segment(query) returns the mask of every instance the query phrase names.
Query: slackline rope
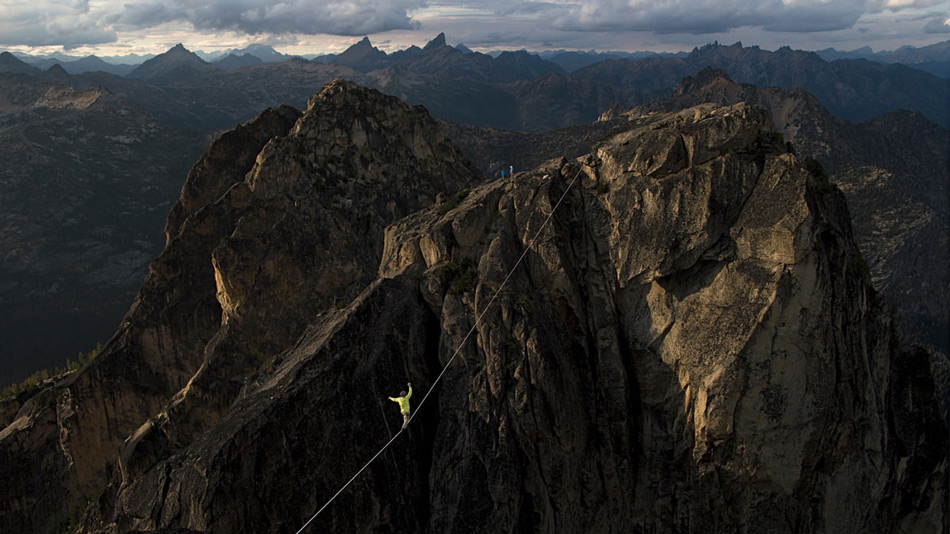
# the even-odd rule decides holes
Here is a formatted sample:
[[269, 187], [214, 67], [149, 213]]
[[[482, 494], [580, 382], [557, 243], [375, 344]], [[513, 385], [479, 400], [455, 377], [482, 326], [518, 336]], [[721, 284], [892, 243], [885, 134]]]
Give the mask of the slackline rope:
[[383, 452], [400, 436], [405, 428], [413, 419], [443, 376], [450, 365], [460, 352], [465, 343], [476, 329], [480, 321], [491, 307], [495, 300], [534, 244], [562, 202], [580, 174], [582, 169], [579, 169], [552, 209], [550, 213], [507, 275], [482, 311], [477, 317], [474, 324], [459, 344], [451, 358], [447, 362], [438, 376], [410, 416], [405, 425], [348, 481], [298, 530], [296, 534], [303, 532], [310, 523], [326, 508]]

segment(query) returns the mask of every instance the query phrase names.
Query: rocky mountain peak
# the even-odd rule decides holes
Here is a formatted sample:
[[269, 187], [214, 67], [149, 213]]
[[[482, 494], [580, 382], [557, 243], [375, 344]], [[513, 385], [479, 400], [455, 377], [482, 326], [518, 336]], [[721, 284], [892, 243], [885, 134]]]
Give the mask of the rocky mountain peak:
[[447, 46], [446, 43], [446, 38], [444, 32], [443, 32], [427, 43], [423, 48], [423, 50], [428, 50], [440, 48]]
[[681, 95], [691, 93], [705, 88], [712, 84], [721, 82], [725, 84], [735, 84], [725, 70], [710, 67], [706, 67], [694, 75], [685, 77], [673, 95]]
[[167, 51], [144, 62], [129, 73], [127, 77], [148, 79], [164, 75], [182, 67], [197, 70], [214, 69], [211, 65], [203, 60], [196, 54], [186, 49], [180, 42]]
[[[136, 529], [183, 528], [212, 532], [265, 528], [258, 518], [281, 518], [291, 531], [323, 503], [319, 496], [301, 508], [272, 495], [329, 495], [394, 433], [384, 397], [410, 380], [419, 391], [435, 391], [407, 438], [390, 448], [393, 463], [375, 465], [361, 475], [361, 484], [313, 527], [354, 532], [391, 524], [400, 531], [541, 531], [612, 532], [686, 529], [700, 521], [721, 530], [785, 531], [790, 517], [805, 529], [835, 531], [866, 523], [876, 530], [942, 528], [947, 487], [929, 482], [931, 473], [945, 481], [947, 433], [935, 413], [920, 354], [894, 352], [884, 310], [862, 274], [848, 267], [858, 260], [841, 194], [828, 189], [770, 135], [770, 117], [759, 107], [706, 105], [679, 111], [638, 116], [577, 161], [557, 159], [505, 181], [484, 182], [450, 204], [425, 207], [388, 225], [377, 277], [337, 310], [318, 317], [212, 428], [166, 461], [150, 468], [148, 452], [127, 455], [128, 475], [115, 498], [103, 503], [104, 520], [94, 531], [122, 524]], [[331, 113], [364, 90], [335, 82], [304, 113]], [[230, 492], [216, 491], [208, 480], [237, 480], [248, 465], [256, 466], [254, 486], [229, 483]], [[530, 240], [564, 194], [564, 201], [536, 244]], [[531, 249], [504, 289], [499, 286], [526, 245]], [[460, 362], [448, 368], [440, 385], [432, 383], [460, 344]], [[468, 345], [461, 345], [478, 313], [488, 309]], [[142, 439], [135, 449], [154, 452], [157, 443]], [[904, 463], [927, 475], [901, 476]], [[190, 514], [174, 514], [180, 503], [188, 503]], [[229, 510], [223, 518], [203, 510]]]
[[5, 51], [0, 54], [0, 72], [27, 73], [38, 73], [41, 71], [21, 60], [11, 53], [9, 52]]
[[54, 64], [47, 69], [44, 73], [45, 75], [55, 77], [68, 77], [68, 72], [63, 68], [61, 64]]
[[174, 46], [163, 53], [156, 56], [145, 62], [156, 60], [165, 61], [192, 61], [196, 59], [200, 60], [200, 57], [186, 48], [182, 43], [179, 43]]
[[[343, 182], [332, 180], [333, 187], [353, 198], [368, 199], [364, 194], [389, 196], [387, 203], [395, 201], [400, 195], [393, 196], [390, 187], [398, 186], [402, 195], [426, 183], [430, 185], [441, 182], [443, 177], [474, 172], [464, 156], [443, 135], [434, 121], [422, 107], [411, 107], [399, 100], [347, 81], [333, 80], [309, 100], [307, 106], [289, 135], [313, 144], [308, 157], [313, 158], [313, 164], [329, 165], [328, 172], [338, 171]], [[465, 181], [445, 184], [448, 190], [460, 188], [476, 175], [469, 174]], [[370, 184], [384, 184], [384, 189], [376, 191]], [[252, 187], [257, 187], [257, 181], [251, 181]]]
[[335, 63], [357, 67], [364, 63], [386, 58], [386, 53], [372, 45], [368, 37], [364, 37], [363, 39], [348, 48], [335, 58]]

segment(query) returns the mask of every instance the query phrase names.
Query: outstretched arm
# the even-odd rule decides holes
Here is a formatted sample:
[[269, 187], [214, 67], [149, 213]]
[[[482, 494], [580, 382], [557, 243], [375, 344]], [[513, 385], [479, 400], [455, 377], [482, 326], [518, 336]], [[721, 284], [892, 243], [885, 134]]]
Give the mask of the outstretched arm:
[[408, 399], [412, 396], [413, 391], [412, 388], [411, 383], [408, 383], [408, 387], [409, 387], [407, 394], [405, 398]]

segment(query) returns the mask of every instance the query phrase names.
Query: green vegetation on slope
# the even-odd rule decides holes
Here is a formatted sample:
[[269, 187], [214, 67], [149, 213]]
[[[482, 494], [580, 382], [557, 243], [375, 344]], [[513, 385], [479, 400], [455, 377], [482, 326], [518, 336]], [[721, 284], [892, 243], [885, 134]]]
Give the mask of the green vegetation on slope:
[[44, 369], [37, 371], [22, 381], [5, 387], [0, 393], [0, 399], [18, 395], [20, 393], [38, 388], [43, 382], [53, 377], [72, 372], [77, 370], [93, 360], [102, 351], [102, 346], [100, 342], [95, 349], [86, 353], [80, 352], [76, 361], [67, 358], [64, 367], [56, 367]]

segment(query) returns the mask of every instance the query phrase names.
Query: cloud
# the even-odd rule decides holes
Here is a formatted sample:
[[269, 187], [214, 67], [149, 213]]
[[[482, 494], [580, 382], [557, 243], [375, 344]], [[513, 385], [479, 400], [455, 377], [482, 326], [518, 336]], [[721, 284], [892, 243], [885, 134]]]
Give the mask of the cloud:
[[929, 34], [946, 34], [950, 33], [950, 15], [946, 14], [935, 14], [934, 16], [930, 17], [928, 21], [924, 26], [924, 33]]
[[114, 42], [117, 34], [110, 28], [100, 23], [101, 12], [91, 7], [88, 1], [4, 0], [0, 12], [0, 44], [38, 46], [59, 45], [70, 48], [87, 44], [98, 44]]
[[279, 34], [326, 34], [354, 36], [376, 33], [397, 29], [413, 29], [417, 26], [408, 13], [424, 6], [424, 0], [333, 0], [318, 2], [307, 0], [212, 0], [201, 2], [190, 0], [178, 0], [153, 1], [125, 3], [123, 11], [115, 17], [117, 22], [144, 28], [170, 21], [190, 22], [197, 30], [236, 31], [248, 34], [274, 33]]
[[486, 2], [486, 7], [489, 7], [494, 14], [502, 16], [515, 15], [532, 15], [563, 12], [566, 5], [562, 3], [550, 2], [520, 1], [496, 1], [492, 2]]
[[948, 33], [946, 12], [950, 11], [949, 0], [0, 0], [0, 46], [93, 45], [118, 42], [179, 42], [194, 34], [210, 42], [221, 35], [246, 36], [262, 42], [280, 37], [374, 36], [374, 41], [385, 39], [388, 31], [406, 41], [423, 25], [432, 34], [442, 31], [459, 36], [468, 44], [517, 48], [548, 43], [552, 46], [599, 48], [606, 46], [632, 47], [631, 37], [657, 47], [666, 42], [696, 42], [698, 34], [701, 39], [746, 39], [743, 35], [762, 36], [755, 42], [815, 40], [811, 33], [822, 32], [821, 40], [856, 40], [863, 27], [871, 41], [901, 37], [920, 42], [924, 34]]
[[160, 1], [125, 4], [122, 11], [111, 15], [106, 18], [107, 21], [123, 29], [139, 29], [152, 27], [169, 22], [187, 19], [187, 14], [184, 9], [172, 5], [168, 2]]
[[894, 9], [913, 8], [917, 8], [930, 7], [939, 4], [945, 0], [886, 0], [885, 5], [888, 8]]
[[425, 6], [425, 0], [329, 0], [316, 2], [311, 0], [141, 0], [4, 0], [0, 10], [0, 45], [16, 45], [37, 46], [60, 45], [68, 47], [116, 42], [118, 32], [131, 32], [158, 27], [167, 23], [183, 23], [199, 31], [234, 31], [246, 34], [323, 34], [357, 36], [401, 29], [417, 29], [420, 25], [411, 18], [411, 13]]
[[[722, 33], [744, 27], [760, 27], [772, 31], [799, 32], [829, 31], [853, 27], [862, 15], [879, 11], [883, 8], [882, 0], [829, 1], [825, 0], [591, 0], [567, 9], [555, 22], [560, 28], [584, 31], [645, 31], [659, 33], [686, 33], [701, 34]], [[914, 0], [890, 0], [896, 2]]]

